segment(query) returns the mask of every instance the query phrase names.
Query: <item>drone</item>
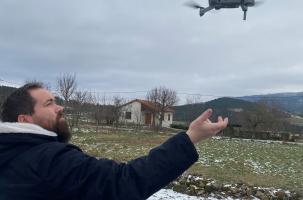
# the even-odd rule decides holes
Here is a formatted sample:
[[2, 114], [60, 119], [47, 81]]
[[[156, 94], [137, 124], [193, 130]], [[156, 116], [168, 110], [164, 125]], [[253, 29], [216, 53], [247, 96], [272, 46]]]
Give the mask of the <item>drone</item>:
[[185, 5], [195, 9], [199, 9], [199, 14], [201, 18], [206, 12], [207, 12], [213, 9], [220, 10], [218, 9], [225, 8], [237, 8], [241, 7], [243, 12], [244, 12], [243, 20], [246, 20], [247, 13], [248, 9], [248, 7], [252, 7], [260, 5], [263, 2], [257, 2], [254, 0], [209, 0], [209, 6], [207, 7], [206, 8], [201, 6], [197, 3], [193, 1], [192, 1], [185, 3]]

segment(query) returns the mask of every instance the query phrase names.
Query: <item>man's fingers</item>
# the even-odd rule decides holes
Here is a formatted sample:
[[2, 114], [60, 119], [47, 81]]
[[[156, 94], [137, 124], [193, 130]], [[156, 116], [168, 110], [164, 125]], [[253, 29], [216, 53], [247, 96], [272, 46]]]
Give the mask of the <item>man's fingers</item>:
[[198, 121], [203, 122], [207, 120], [212, 114], [212, 109], [208, 109], [202, 113], [197, 119]]
[[223, 121], [224, 127], [225, 128], [226, 128], [228, 124], [228, 120], [229, 121], [227, 117], [225, 117]]
[[223, 122], [223, 118], [220, 116], [218, 116], [218, 122]]
[[226, 123], [226, 127], [227, 125], [229, 121], [229, 120], [226, 116], [224, 119], [224, 123]]
[[[211, 129], [215, 132], [218, 132], [224, 129], [224, 127], [225, 129], [228, 123], [228, 118], [224, 118], [224, 121], [222, 118], [223, 117], [219, 117], [218, 119], [218, 122], [212, 124], [213, 128]], [[220, 118], [221, 118], [220, 120], [219, 118]]]

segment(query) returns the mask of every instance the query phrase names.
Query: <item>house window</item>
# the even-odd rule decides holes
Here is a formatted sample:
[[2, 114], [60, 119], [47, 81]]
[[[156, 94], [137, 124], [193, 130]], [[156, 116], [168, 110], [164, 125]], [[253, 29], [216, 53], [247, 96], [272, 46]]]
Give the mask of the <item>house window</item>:
[[168, 115], [168, 120], [169, 122], [171, 117], [169, 113]]
[[125, 118], [130, 120], [131, 118], [131, 112], [126, 112], [125, 114]]

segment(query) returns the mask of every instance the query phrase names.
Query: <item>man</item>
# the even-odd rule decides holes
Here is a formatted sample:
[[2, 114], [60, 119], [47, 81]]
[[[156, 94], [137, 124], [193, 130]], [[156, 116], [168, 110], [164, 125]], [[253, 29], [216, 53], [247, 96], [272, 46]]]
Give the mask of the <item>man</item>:
[[151, 150], [148, 155], [132, 160], [127, 163], [119, 163], [106, 159], [97, 159], [83, 153], [78, 147], [67, 143], [71, 136], [66, 122], [62, 114], [63, 108], [55, 103], [55, 97], [38, 83], [29, 83], [18, 89], [9, 96], [3, 104], [1, 114], [1, 118], [4, 123], [0, 123], [0, 200], [36, 200], [40, 199], [47, 200], [72, 200], [119, 199], [128, 200], [145, 199], [163, 187], [176, 178], [197, 161], [198, 157], [194, 144], [204, 139], [211, 137], [227, 126], [228, 118], [219, 117], [218, 122], [213, 123], [208, 119], [213, 112], [210, 108], [190, 124], [188, 131], [179, 133], [169, 139], [161, 145]]

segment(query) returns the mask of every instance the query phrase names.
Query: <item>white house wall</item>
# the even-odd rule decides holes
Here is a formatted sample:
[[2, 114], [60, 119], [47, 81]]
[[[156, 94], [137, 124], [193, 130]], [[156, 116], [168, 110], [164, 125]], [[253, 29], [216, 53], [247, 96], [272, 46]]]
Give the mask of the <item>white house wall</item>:
[[[124, 117], [123, 117], [124, 119], [123, 120], [127, 123], [137, 123], [141, 124], [142, 123], [144, 118], [143, 117], [141, 113], [141, 104], [138, 102], [132, 102], [132, 103], [125, 106], [124, 105], [123, 111]], [[131, 112], [131, 119], [125, 119], [125, 113], [127, 112]]]
[[[126, 123], [145, 124], [145, 112], [143, 111], [141, 111], [141, 103], [137, 101], [135, 101], [122, 107], [123, 116], [120, 119], [120, 121]], [[173, 121], [173, 112], [166, 112], [164, 115], [164, 119], [162, 122], [162, 126], [165, 127], [170, 127]], [[131, 112], [131, 119], [126, 119], [126, 112]], [[156, 118], [155, 120], [156, 124], [159, 124], [159, 119]], [[170, 120], [168, 120], [168, 115], [170, 115]], [[151, 115], [151, 121], [153, 121], [153, 117]]]
[[[162, 126], [165, 127], [170, 127], [171, 123], [172, 125], [173, 119], [173, 113], [169, 112], [165, 112], [167, 113], [164, 113], [164, 120], [162, 122]], [[170, 115], [170, 120], [168, 120], [168, 115]]]

